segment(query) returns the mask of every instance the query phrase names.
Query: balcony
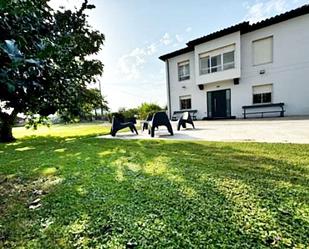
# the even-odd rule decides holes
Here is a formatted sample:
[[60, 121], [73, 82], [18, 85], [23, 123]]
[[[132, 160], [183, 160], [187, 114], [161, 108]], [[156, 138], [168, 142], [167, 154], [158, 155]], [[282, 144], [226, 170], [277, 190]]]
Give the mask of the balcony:
[[205, 43], [200, 45], [195, 48], [195, 75], [197, 85], [203, 85], [222, 81], [231, 80], [236, 78], [240, 78], [240, 33], [236, 32], [228, 36], [223, 37], [210, 42]]

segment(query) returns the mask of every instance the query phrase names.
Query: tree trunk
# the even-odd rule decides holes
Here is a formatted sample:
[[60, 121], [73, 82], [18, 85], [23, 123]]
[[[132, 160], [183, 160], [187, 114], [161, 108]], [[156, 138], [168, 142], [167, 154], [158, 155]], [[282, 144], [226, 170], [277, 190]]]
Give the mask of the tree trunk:
[[13, 136], [12, 131], [13, 126], [16, 119], [17, 113], [16, 115], [14, 111], [11, 115], [9, 115], [5, 113], [0, 113], [0, 142], [12, 142], [16, 140]]
[[104, 110], [104, 108], [102, 104], [101, 106], [101, 120], [103, 120]]

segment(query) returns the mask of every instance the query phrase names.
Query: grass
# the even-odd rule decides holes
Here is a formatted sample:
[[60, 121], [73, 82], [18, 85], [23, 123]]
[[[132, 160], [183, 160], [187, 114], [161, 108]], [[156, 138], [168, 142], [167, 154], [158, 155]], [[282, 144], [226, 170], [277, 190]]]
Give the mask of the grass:
[[108, 128], [100, 125], [81, 125], [79, 126], [55, 127], [50, 130], [43, 129], [38, 131], [39, 136], [25, 137], [26, 132], [20, 128], [14, 131], [19, 140], [11, 144], [0, 144], [0, 248], [270, 248], [309, 248], [309, 145], [242, 143], [190, 142], [147, 140], [104, 140], [94, 136], [108, 132]]
[[45, 126], [40, 126], [38, 130], [31, 129], [27, 129], [23, 127], [14, 128], [14, 135], [17, 139], [32, 136], [41, 136], [66, 137], [71, 137], [82, 136], [93, 135], [91, 136], [99, 135], [103, 133], [107, 133], [109, 130], [109, 126], [108, 128], [106, 124], [98, 123], [87, 123], [83, 124], [71, 124], [63, 126], [64, 125], [53, 125], [49, 127]]

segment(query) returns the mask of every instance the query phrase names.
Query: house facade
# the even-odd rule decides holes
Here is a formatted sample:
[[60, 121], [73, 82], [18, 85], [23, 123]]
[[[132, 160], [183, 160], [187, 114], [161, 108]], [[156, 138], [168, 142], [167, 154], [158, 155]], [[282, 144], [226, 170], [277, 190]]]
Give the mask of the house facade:
[[261, 106], [273, 103], [284, 103], [285, 114], [289, 116], [298, 115], [309, 115], [309, 4], [305, 6], [260, 22], [255, 24], [245, 22], [188, 42], [187, 47], [159, 57], [165, 62], [166, 68], [168, 107], [170, 118], [175, 111], [197, 110], [197, 119], [212, 118], [243, 118], [243, 106]]

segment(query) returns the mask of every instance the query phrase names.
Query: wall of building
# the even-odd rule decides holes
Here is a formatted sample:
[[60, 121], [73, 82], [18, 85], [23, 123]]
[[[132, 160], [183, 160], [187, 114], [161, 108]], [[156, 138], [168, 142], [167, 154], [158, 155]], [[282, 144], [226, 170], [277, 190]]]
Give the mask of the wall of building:
[[[231, 115], [240, 118], [242, 117], [242, 106], [247, 105], [252, 105], [252, 89], [253, 85], [273, 84], [273, 88], [272, 97], [273, 103], [285, 102], [286, 115], [309, 115], [309, 14], [261, 29], [240, 36], [240, 51], [241, 75], [239, 85], [234, 85], [232, 78], [228, 80], [224, 77], [215, 82], [205, 84], [204, 90], [198, 89], [198, 84], [203, 84], [203, 80], [197, 76], [198, 68], [198, 59], [197, 55], [204, 51], [200, 48], [210, 49], [205, 44], [199, 45], [198, 50], [169, 59], [170, 80], [171, 102], [171, 108], [172, 112], [180, 110], [179, 101], [179, 96], [191, 95], [192, 103], [192, 109], [198, 110], [198, 118], [202, 118], [207, 116], [207, 101], [206, 99], [207, 91], [231, 89]], [[252, 41], [263, 38], [273, 36], [273, 62], [269, 64], [254, 66], [253, 61]], [[178, 81], [178, 74], [177, 63], [190, 59], [190, 80], [184, 81]], [[214, 44], [222, 39], [226, 45], [226, 36], [210, 42]], [[260, 70], [265, 70], [265, 74], [260, 75]]]
[[[199, 119], [206, 115], [206, 94], [202, 91], [200, 91], [198, 87], [195, 83], [195, 77], [194, 52], [190, 52], [170, 59], [168, 60], [170, 73], [170, 98], [171, 96], [170, 103], [172, 112], [180, 110], [180, 104], [179, 97], [182, 96], [191, 95], [192, 110], [198, 110], [198, 117]], [[178, 63], [186, 60], [190, 60], [190, 80], [180, 81], [178, 79]]]
[[[221, 81], [227, 80], [228, 79], [239, 78], [241, 74], [241, 45], [240, 32], [237, 32], [230, 34], [218, 39], [213, 40], [196, 46], [194, 51], [195, 61], [194, 60], [195, 66], [195, 77], [197, 85], [202, 84], [206, 84]], [[235, 45], [235, 68], [233, 69], [223, 71], [215, 73], [200, 75], [199, 60], [201, 54], [216, 50], [221, 51], [219, 50], [231, 45]]]
[[[252, 89], [253, 85], [258, 85], [271, 83], [273, 86], [273, 103], [285, 102], [286, 115], [309, 115], [309, 24], [309, 15], [304, 15], [293, 19], [245, 34], [241, 36], [241, 51], [242, 55], [241, 60], [242, 68], [242, 72], [239, 86], [235, 86], [235, 90], [240, 98], [236, 99], [233, 104], [237, 116], [241, 116], [241, 105], [252, 105]], [[273, 62], [269, 64], [253, 66], [252, 42], [263, 37], [273, 36]], [[261, 75], [259, 70], [265, 70], [265, 74]]]

